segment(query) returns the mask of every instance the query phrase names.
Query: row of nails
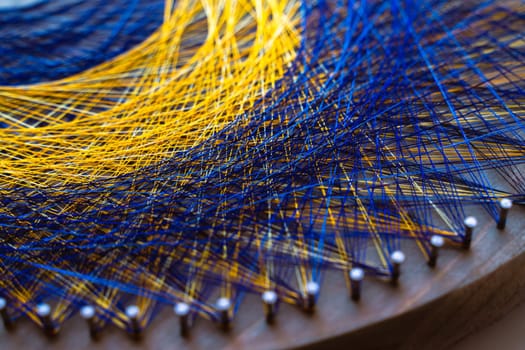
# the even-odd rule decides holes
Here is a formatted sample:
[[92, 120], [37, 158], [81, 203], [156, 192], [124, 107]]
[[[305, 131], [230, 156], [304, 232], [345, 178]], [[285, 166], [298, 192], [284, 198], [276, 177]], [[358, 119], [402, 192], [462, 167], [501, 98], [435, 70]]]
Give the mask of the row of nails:
[[[181, 336], [187, 336], [191, 327], [190, 313], [191, 309], [187, 303], [181, 302], [174, 305], [174, 313], [179, 318]], [[275, 291], [267, 290], [261, 296], [263, 303], [266, 321], [271, 324], [275, 318], [278, 296]], [[222, 296], [216, 303], [216, 308], [221, 326], [225, 330], [229, 329], [231, 320], [230, 314], [232, 306], [231, 299]], [[365, 276], [365, 271], [357, 266], [350, 270], [349, 275], [351, 286], [351, 299], [357, 302], [361, 296], [362, 282]], [[37, 306], [36, 313], [40, 318], [45, 332], [49, 335], [56, 335], [58, 331], [51, 318], [51, 308], [48, 304], [42, 303]], [[303, 307], [307, 311], [313, 311], [320, 288], [319, 283], [310, 280], [305, 286], [306, 294]], [[129, 320], [132, 334], [136, 338], [140, 338], [141, 331], [139, 320], [140, 310], [138, 306], [132, 305], [126, 308], [125, 313]], [[95, 320], [96, 314], [96, 308], [89, 305], [81, 308], [80, 313], [81, 317], [87, 321], [92, 339], [98, 338], [98, 331]], [[392, 284], [397, 284], [401, 271], [401, 266], [405, 259], [404, 253], [400, 251], [394, 251], [391, 255], [392, 272], [391, 279]], [[432, 267], [436, 266], [439, 250], [445, 243], [443, 236], [434, 235], [430, 239], [431, 250], [429, 256], [428, 265]], [[463, 247], [468, 250], [471, 244], [473, 231], [477, 224], [477, 218], [470, 216], [464, 219], [465, 232]], [[500, 215], [496, 228], [501, 229], [505, 228], [508, 211], [512, 206], [512, 201], [508, 199], [501, 199], [500, 204]], [[3, 320], [6, 329], [12, 329], [13, 323], [7, 312], [7, 302], [4, 298], [0, 298], [0, 315]]]

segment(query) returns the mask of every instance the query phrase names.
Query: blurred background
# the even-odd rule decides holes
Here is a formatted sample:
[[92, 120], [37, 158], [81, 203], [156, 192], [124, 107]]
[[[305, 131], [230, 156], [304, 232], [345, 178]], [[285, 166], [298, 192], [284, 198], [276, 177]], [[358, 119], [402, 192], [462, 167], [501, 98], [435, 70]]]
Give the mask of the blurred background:
[[449, 350], [521, 350], [525, 349], [525, 304], [522, 305], [502, 319], [490, 326], [482, 329], [471, 335]]

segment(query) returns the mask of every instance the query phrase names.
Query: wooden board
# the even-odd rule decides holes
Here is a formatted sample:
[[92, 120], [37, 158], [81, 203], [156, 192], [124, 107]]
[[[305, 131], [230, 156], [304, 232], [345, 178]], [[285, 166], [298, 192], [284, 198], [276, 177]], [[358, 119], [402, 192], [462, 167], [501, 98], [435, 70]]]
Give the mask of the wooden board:
[[230, 331], [226, 333], [221, 331], [216, 324], [198, 318], [188, 339], [180, 338], [178, 321], [168, 307], [162, 310], [149, 327], [140, 342], [132, 341], [122, 330], [106, 328], [98, 342], [91, 341], [85, 322], [77, 316], [66, 323], [58, 337], [49, 340], [35, 325], [23, 319], [12, 332], [0, 331], [1, 349], [42, 349], [52, 347], [56, 349], [112, 349], [124, 347], [134, 349], [248, 349], [338, 348], [381, 349], [386, 348], [445, 349], [470, 333], [502, 316], [525, 298], [525, 208], [516, 206], [510, 211], [506, 230], [497, 230], [494, 220], [477, 212], [479, 224], [475, 232], [472, 249], [465, 251], [457, 247], [447, 246], [441, 250], [437, 268], [431, 269], [411, 241], [404, 246], [407, 257], [398, 287], [393, 287], [386, 281], [375, 278], [364, 278], [362, 301], [356, 303], [351, 301], [341, 273], [336, 271], [329, 272], [325, 275], [316, 312], [310, 315], [290, 305], [281, 305], [275, 325], [268, 326], [265, 322], [259, 296], [250, 296], [245, 299]]

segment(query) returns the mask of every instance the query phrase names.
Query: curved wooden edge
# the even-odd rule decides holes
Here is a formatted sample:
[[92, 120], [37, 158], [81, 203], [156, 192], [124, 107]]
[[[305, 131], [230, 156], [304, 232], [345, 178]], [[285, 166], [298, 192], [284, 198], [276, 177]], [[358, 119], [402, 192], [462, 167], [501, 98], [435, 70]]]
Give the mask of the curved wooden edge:
[[347, 349], [350, 345], [361, 350], [392, 349], [447, 349], [469, 335], [493, 323], [525, 301], [525, 251], [518, 255], [489, 274], [461, 288], [452, 291], [426, 304], [400, 315], [366, 327], [351, 333], [326, 339], [300, 348], [305, 350], [324, 349]]
[[525, 298], [525, 271], [522, 267], [525, 262], [525, 208], [516, 206], [509, 214], [507, 228], [503, 231], [497, 230], [495, 220], [477, 211], [479, 224], [475, 232], [471, 251], [465, 251], [455, 245], [442, 248], [436, 269], [429, 268], [424, 258], [412, 242], [407, 241], [403, 248], [407, 257], [398, 287], [393, 287], [386, 281], [368, 277], [364, 281], [361, 302], [351, 302], [341, 271], [327, 271], [325, 275], [316, 312], [310, 316], [290, 305], [281, 305], [274, 325], [270, 326], [265, 323], [260, 296], [254, 295], [247, 296], [234, 320], [232, 330], [227, 333], [221, 332], [218, 326], [199, 318], [187, 339], [180, 337], [178, 321], [169, 307], [165, 307], [146, 330], [143, 340], [139, 343], [133, 342], [122, 330], [106, 329], [97, 343], [89, 338], [87, 324], [78, 315], [69, 320], [56, 339], [48, 340], [37, 327], [28, 321], [22, 321], [11, 334], [0, 329], [0, 349], [45, 349], [51, 346], [55, 349], [112, 349], [125, 347], [131, 349], [223, 349], [344, 348], [353, 347], [359, 349], [444, 349], [475, 330], [497, 319]]

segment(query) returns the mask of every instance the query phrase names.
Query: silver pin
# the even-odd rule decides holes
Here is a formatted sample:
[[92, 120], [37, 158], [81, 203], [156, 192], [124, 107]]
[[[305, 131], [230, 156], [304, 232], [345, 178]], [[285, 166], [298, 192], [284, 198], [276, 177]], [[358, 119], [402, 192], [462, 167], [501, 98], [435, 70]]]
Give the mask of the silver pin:
[[222, 330], [228, 330], [230, 327], [230, 315], [231, 303], [230, 299], [225, 297], [222, 297], [217, 300], [216, 307], [216, 309], [219, 311], [221, 327], [224, 329]]
[[469, 216], [464, 219], [465, 233], [465, 235], [463, 243], [463, 247], [466, 249], [469, 249], [471, 244], [473, 233], [474, 228], [476, 227], [478, 223], [476, 218], [472, 216]]
[[180, 332], [181, 336], [185, 337], [189, 335], [190, 323], [189, 319], [190, 307], [187, 303], [182, 302], [178, 302], [174, 307], [174, 311], [175, 315], [179, 317], [180, 327]]
[[95, 307], [94, 307], [90, 305], [85, 305], [87, 306], [83, 306], [80, 310], [80, 315], [87, 323], [89, 328], [89, 332], [92, 339], [97, 339], [99, 334], [98, 330], [97, 329], [95, 321], [96, 311]]
[[0, 316], [2, 319], [4, 324], [4, 328], [7, 330], [12, 330], [10, 329], [14, 328], [14, 324], [12, 320], [7, 311], [7, 300], [4, 298], [0, 298]]
[[129, 320], [131, 329], [131, 333], [132, 337], [136, 340], [139, 340], [141, 337], [141, 333], [139, 320], [139, 316], [140, 310], [138, 306], [134, 305], [131, 305], [126, 308], [125, 313]]
[[316, 302], [317, 296], [319, 292], [320, 287], [318, 283], [313, 281], [309, 281], [306, 285], [306, 295], [305, 304], [304, 306], [306, 311], [311, 312], [314, 310]]
[[391, 255], [391, 260], [393, 268], [392, 273], [391, 280], [392, 284], [396, 285], [398, 282], [400, 276], [401, 270], [401, 265], [405, 260], [405, 255], [403, 252], [399, 251], [394, 251]]
[[351, 269], [349, 274], [351, 286], [351, 298], [355, 301], [356, 301], [360, 300], [361, 296], [362, 281], [363, 281], [365, 273], [364, 270], [358, 267], [355, 267]]
[[431, 249], [429, 257], [428, 264], [431, 268], [436, 266], [439, 250], [443, 246], [445, 242], [443, 237], [438, 235], [433, 235], [430, 240]]
[[497, 224], [497, 228], [501, 230], [505, 228], [508, 212], [511, 208], [513, 204], [511, 199], [505, 198], [500, 200], [499, 205], [500, 203], [500, 214], [499, 219]]
[[264, 310], [267, 323], [271, 323], [274, 321], [276, 312], [276, 306], [278, 301], [278, 297], [277, 293], [271, 290], [270, 290], [263, 292], [261, 297], [264, 305]]
[[58, 328], [56, 327], [55, 326], [51, 317], [51, 308], [49, 304], [45, 303], [42, 303], [37, 305], [36, 309], [36, 313], [40, 318], [42, 322], [43, 328], [45, 333], [50, 336], [55, 336], [58, 332]]

